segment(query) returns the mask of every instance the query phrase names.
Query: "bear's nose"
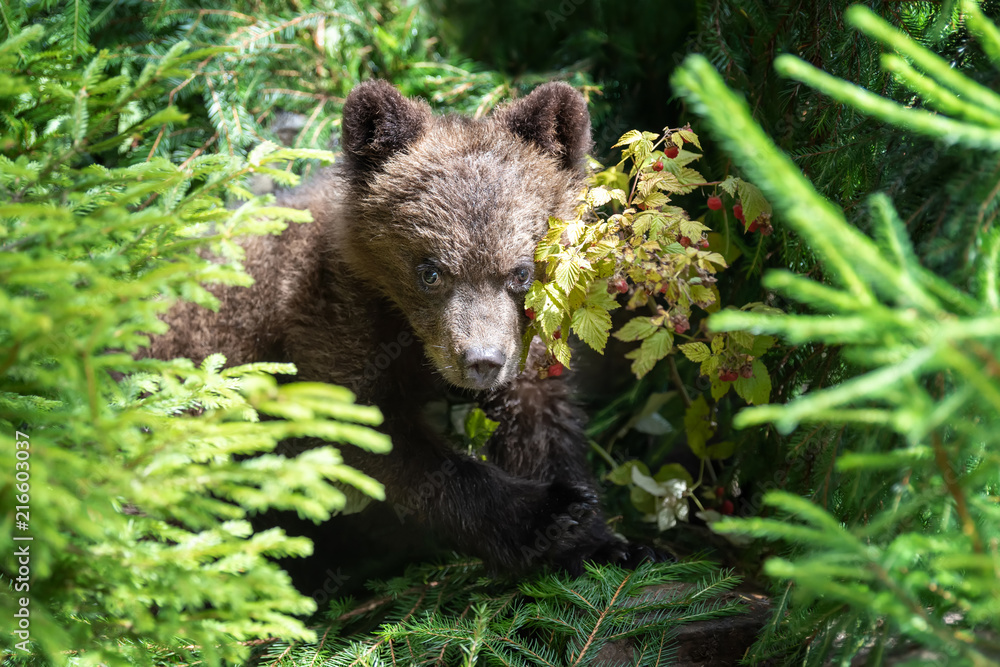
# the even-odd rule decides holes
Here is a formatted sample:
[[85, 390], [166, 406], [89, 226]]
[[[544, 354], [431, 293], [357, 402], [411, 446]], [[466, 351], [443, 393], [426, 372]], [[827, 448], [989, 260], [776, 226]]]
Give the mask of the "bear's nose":
[[495, 381], [506, 361], [506, 355], [500, 350], [496, 348], [489, 348], [473, 347], [464, 352], [464, 361], [467, 378], [484, 389]]

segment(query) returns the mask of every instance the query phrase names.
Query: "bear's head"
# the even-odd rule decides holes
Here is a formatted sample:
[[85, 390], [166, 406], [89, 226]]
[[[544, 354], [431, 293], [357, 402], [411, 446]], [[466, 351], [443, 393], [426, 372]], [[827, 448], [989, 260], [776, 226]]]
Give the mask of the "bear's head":
[[548, 229], [548, 217], [571, 218], [584, 184], [584, 157], [591, 145], [589, 116], [584, 98], [566, 83], [548, 83], [483, 119], [433, 115], [424, 103], [407, 99], [385, 81], [371, 81], [354, 88], [344, 106], [342, 123], [343, 173], [348, 183], [346, 218], [339, 243], [354, 271], [381, 291], [405, 314], [439, 373], [455, 386], [476, 390], [494, 389], [512, 380], [518, 373], [525, 325], [524, 296], [535, 276], [534, 249]]

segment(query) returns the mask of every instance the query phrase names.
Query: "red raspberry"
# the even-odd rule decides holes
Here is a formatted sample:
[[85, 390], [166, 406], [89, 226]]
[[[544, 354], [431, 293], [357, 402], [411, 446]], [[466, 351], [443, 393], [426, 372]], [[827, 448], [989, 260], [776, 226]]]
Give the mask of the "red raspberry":
[[759, 223], [756, 221], [752, 222], [751, 222], [748, 228], [749, 233], [750, 232], [757, 232], [760, 227]]
[[678, 238], [678, 243], [684, 247], [688, 247], [692, 245], [692, 243], [690, 239], [686, 237], [682, 236]]
[[548, 367], [548, 377], [558, 377], [562, 375], [564, 368], [560, 362], [556, 362]]
[[725, 382], [733, 382], [740, 376], [736, 371], [724, 369], [720, 372], [719, 379]]
[[628, 290], [628, 286], [627, 281], [623, 278], [618, 278], [611, 282], [612, 284], [617, 291], [622, 294], [626, 293]]
[[664, 166], [662, 162], [658, 160], [652, 165], [652, 169], [657, 172], [662, 171]]
[[727, 499], [723, 501], [721, 505], [719, 510], [721, 514], [729, 516], [734, 513], [734, 505], [732, 501]]
[[561, 337], [561, 330], [557, 329], [552, 333], [553, 339], [560, 339]]
[[744, 220], [743, 207], [738, 203], [734, 205], [733, 210], [734, 216], [741, 221]]
[[721, 210], [723, 206], [722, 199], [717, 196], [712, 196], [708, 198], [707, 203], [708, 209], [716, 211]]
[[526, 316], [530, 319], [535, 319], [536, 315], [533, 309], [528, 307], [525, 311]]
[[704, 249], [708, 249], [710, 246], [710, 242], [706, 239], [702, 239], [702, 240], [699, 244], [700, 247]]
[[721, 498], [725, 495], [724, 488], [720, 486], [715, 488], [715, 494], [717, 498]]
[[677, 157], [679, 153], [679, 150], [677, 146], [671, 146], [664, 150], [664, 153], [668, 158], [673, 159]]

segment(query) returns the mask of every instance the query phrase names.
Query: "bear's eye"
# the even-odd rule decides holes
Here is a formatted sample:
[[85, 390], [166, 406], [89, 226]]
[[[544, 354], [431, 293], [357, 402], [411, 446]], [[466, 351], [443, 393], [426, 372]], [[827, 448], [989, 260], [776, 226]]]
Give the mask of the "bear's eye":
[[522, 265], [514, 269], [512, 273], [512, 282], [514, 287], [519, 288], [524, 288], [529, 284], [533, 276], [533, 272], [531, 267]]
[[440, 281], [440, 275], [437, 269], [431, 266], [427, 266], [419, 268], [419, 275], [421, 280], [425, 285], [430, 286], [437, 285]]

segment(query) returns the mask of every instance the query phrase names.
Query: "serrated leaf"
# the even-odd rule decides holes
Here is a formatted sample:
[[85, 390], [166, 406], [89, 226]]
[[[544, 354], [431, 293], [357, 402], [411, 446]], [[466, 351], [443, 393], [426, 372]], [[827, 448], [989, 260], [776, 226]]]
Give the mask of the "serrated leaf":
[[753, 347], [754, 335], [746, 331], [730, 331], [728, 334], [733, 341], [738, 345], [748, 351]]
[[713, 399], [717, 401], [727, 394], [734, 383], [725, 381], [719, 379], [713, 372], [711, 379], [711, 394]]
[[733, 383], [738, 394], [748, 403], [752, 405], [761, 405], [769, 402], [772, 385], [770, 377], [764, 364], [759, 360], [755, 359], [752, 363], [753, 375], [749, 378], [740, 377]]
[[626, 358], [633, 359], [632, 370], [636, 377], [640, 378], [647, 374], [656, 364], [660, 360], [670, 352], [673, 346], [673, 333], [665, 328], [659, 328], [654, 334], [645, 339], [638, 350], [634, 350], [626, 354]]
[[750, 350], [750, 354], [755, 357], [763, 356], [770, 348], [774, 346], [777, 340], [774, 336], [766, 335], [756, 335], [754, 339], [753, 345]]
[[702, 150], [698, 136], [693, 131], [685, 129], [681, 129], [678, 133], [684, 140], [697, 146], [699, 150]]
[[700, 368], [700, 374], [704, 376], [710, 377], [714, 376], [720, 365], [720, 358], [717, 356], [711, 356], [702, 362]]
[[611, 147], [616, 148], [624, 145], [629, 146], [637, 141], [641, 140], [643, 137], [642, 133], [637, 130], [630, 130], [621, 136], [618, 142]]
[[562, 288], [564, 292], [568, 294], [576, 286], [582, 272], [581, 268], [576, 257], [568, 257], [559, 260], [556, 266], [554, 278], [557, 285]]
[[719, 184], [719, 187], [731, 196], [735, 197], [740, 180], [732, 176], [729, 176]]
[[726, 344], [725, 336], [721, 334], [716, 334], [711, 341], [711, 349], [713, 354], [717, 355], [722, 352], [725, 348], [725, 342]]
[[607, 342], [609, 331], [612, 325], [611, 317], [607, 310], [591, 304], [587, 304], [573, 313], [571, 325], [573, 331], [587, 344], [597, 352], [603, 352]]
[[738, 190], [741, 204], [743, 208], [744, 219], [746, 226], [755, 221], [762, 213], [771, 213], [771, 206], [764, 197], [762, 192], [756, 186], [743, 180], [739, 180]]
[[601, 186], [593, 188], [587, 193], [586, 200], [589, 203], [595, 208], [606, 204], [611, 201], [612, 197], [608, 190]]
[[681, 352], [690, 360], [694, 362], [703, 362], [711, 356], [711, 352], [706, 344], [699, 342], [695, 342], [693, 343], [683, 344], [678, 346]]
[[658, 329], [658, 325], [652, 322], [651, 318], [640, 316], [634, 318], [625, 324], [619, 331], [615, 332], [614, 337], [625, 342], [630, 342], [644, 339], [652, 335]]
[[710, 231], [710, 228], [700, 222], [693, 220], [682, 220], [679, 225], [680, 230], [682, 235], [692, 239], [697, 239], [701, 237], [703, 231]]
[[706, 443], [714, 434], [715, 430], [711, 422], [711, 411], [703, 395], [699, 395], [686, 410], [684, 418], [684, 424], [688, 445], [692, 452], [699, 458], [706, 458]]
[[654, 191], [647, 196], [641, 199], [639, 203], [644, 204], [649, 209], [655, 209], [666, 205], [670, 200], [668, 196], [658, 191]]
[[700, 285], [692, 285], [691, 290], [691, 297], [693, 302], [694, 302], [704, 309], [716, 302], [716, 293], [710, 288]]
[[571, 350], [567, 342], [563, 339], [554, 339], [549, 349], [549, 350], [558, 361], [563, 364], [566, 368], [570, 368]]

